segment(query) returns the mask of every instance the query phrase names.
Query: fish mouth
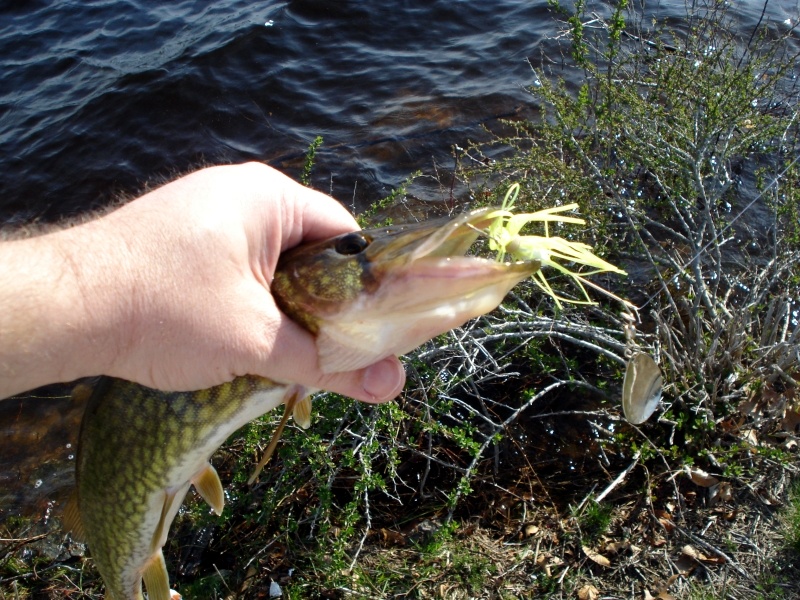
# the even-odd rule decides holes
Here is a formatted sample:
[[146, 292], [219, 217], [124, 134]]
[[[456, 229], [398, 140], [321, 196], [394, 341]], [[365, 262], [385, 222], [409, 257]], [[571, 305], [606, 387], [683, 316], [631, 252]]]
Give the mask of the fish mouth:
[[[524, 278], [530, 276], [540, 268], [539, 261], [524, 261], [504, 262], [466, 254], [479, 237], [486, 236], [485, 232], [496, 217], [492, 216], [497, 209], [489, 207], [464, 213], [452, 219], [440, 219], [383, 231], [384, 235], [376, 237], [367, 249], [366, 258], [372, 268], [372, 274], [381, 284], [376, 293], [385, 309], [410, 316], [419, 316], [439, 305], [458, 300], [464, 311], [482, 314], [496, 307], [511, 288]], [[484, 311], [486, 304], [479, 299], [486, 294], [493, 305]]]
[[363, 253], [373, 284], [370, 290], [322, 322], [318, 334], [318, 345], [321, 370], [328, 372], [350, 370], [363, 367], [387, 356], [405, 354], [427, 341], [497, 307], [514, 285], [536, 272], [541, 264], [536, 261], [502, 262], [465, 254], [495, 219], [490, 216], [496, 209], [485, 208], [465, 213], [453, 219], [429, 221], [419, 224], [361, 231], [369, 245]]
[[[384, 261], [393, 263], [397, 266], [396, 262], [411, 263], [425, 257], [435, 257], [448, 258], [463, 257], [473, 244], [497, 217], [490, 216], [498, 210], [492, 207], [471, 210], [454, 218], [444, 218], [429, 220], [422, 222], [369, 230], [362, 232], [370, 244], [366, 251], [366, 258], [371, 262]], [[519, 264], [529, 264], [521, 260]]]
[[[400, 294], [409, 307], [465, 295], [471, 296], [486, 288], [495, 288], [495, 293], [504, 295], [521, 280], [532, 275], [541, 267], [539, 261], [523, 261], [503, 262], [466, 254], [475, 242], [481, 237], [496, 218], [492, 216], [498, 210], [492, 206], [464, 213], [452, 219], [440, 219], [421, 223], [365, 232], [372, 239], [364, 255], [371, 268], [373, 276], [382, 286], [397, 294], [399, 286], [408, 285], [420, 287], [417, 299], [406, 293]], [[423, 286], [437, 282], [444, 284], [429, 290]], [[381, 295], [388, 295], [385, 289]]]

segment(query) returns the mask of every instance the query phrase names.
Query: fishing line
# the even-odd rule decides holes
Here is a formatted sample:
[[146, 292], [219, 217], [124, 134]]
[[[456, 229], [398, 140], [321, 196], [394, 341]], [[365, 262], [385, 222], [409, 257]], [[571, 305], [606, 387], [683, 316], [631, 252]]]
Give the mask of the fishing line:
[[[745, 206], [721, 229], [717, 232], [715, 236], [699, 249], [691, 258], [687, 260], [673, 276], [666, 280], [665, 285], [672, 282], [678, 278], [683, 270], [695, 261], [709, 248], [715, 243], [754, 205], [774, 186], [778, 185], [777, 184], [800, 159], [800, 153], [786, 166], [784, 170], [780, 173], [754, 198]], [[647, 298], [645, 302], [637, 308], [643, 309], [660, 294], [659, 290]]]

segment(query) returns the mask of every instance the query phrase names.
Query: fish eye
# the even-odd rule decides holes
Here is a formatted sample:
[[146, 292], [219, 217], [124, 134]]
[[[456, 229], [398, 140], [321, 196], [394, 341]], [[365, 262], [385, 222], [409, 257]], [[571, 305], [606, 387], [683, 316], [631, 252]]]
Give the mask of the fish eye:
[[336, 240], [335, 247], [336, 252], [342, 255], [354, 255], [359, 253], [369, 246], [369, 240], [360, 233], [358, 232], [353, 232], [343, 236]]

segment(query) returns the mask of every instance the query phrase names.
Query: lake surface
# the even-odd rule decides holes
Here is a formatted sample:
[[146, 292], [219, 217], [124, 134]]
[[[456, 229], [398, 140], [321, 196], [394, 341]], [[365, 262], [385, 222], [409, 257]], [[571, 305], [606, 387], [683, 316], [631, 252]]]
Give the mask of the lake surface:
[[[297, 177], [305, 151], [316, 136], [323, 136], [312, 184], [360, 210], [389, 193], [416, 169], [429, 176], [419, 195], [425, 200], [438, 201], [447, 195], [434, 178], [447, 180], [454, 163], [452, 147], [482, 135], [482, 125], [491, 125], [501, 116], [533, 114], [527, 89], [536, 79], [530, 65], [560, 65], [564, 41], [556, 39], [561, 26], [544, 0], [397, 0], [390, 2], [331, 0], [181, 2], [42, 0], [0, 3], [0, 223], [14, 224], [37, 219], [51, 221], [103, 205], [120, 193], [133, 194], [146, 182], [171, 176], [202, 164], [261, 160]], [[60, 415], [56, 422], [61, 429], [75, 411], [69, 401], [32, 400], [35, 412], [25, 414], [19, 401], [0, 402], [0, 436], [15, 448], [14, 456], [0, 454], [0, 488], [10, 494], [0, 501], [0, 517], [18, 509], [21, 498], [12, 489], [36, 490], [43, 497], [67, 478], [68, 467], [31, 474], [31, 462], [42, 465], [46, 445], [53, 459], [65, 466], [74, 450], [68, 435], [47, 435], [45, 415]], [[777, 30], [784, 30], [800, 16], [797, 0], [772, 0], [763, 18]], [[762, 1], [736, 2], [734, 14], [745, 40], [762, 15]], [[646, 14], [680, 23], [687, 12], [683, 0], [648, 3]], [[598, 2], [591, 10], [608, 16], [609, 4]]]
[[[524, 89], [536, 80], [529, 64], [560, 63], [559, 25], [545, 0], [403, 0], [376, 2], [330, 0], [182, 2], [41, 0], [0, 4], [0, 222], [58, 218], [104, 204], [118, 193], [135, 193], [144, 183], [183, 172], [200, 164], [260, 160], [296, 176], [310, 142], [319, 135], [324, 138], [312, 183], [358, 209], [386, 195], [416, 169], [433, 176], [453, 169], [452, 146], [480, 135], [481, 124], [509, 114], [525, 114], [532, 100]], [[746, 36], [759, 19], [762, 2], [736, 2], [735, 14]], [[687, 12], [683, 0], [648, 4], [647, 13], [679, 22]], [[771, 1], [766, 18], [776, 24], [798, 16], [797, 0]], [[609, 5], [598, 2], [592, 11], [609, 15]], [[441, 194], [434, 184], [429, 200]]]

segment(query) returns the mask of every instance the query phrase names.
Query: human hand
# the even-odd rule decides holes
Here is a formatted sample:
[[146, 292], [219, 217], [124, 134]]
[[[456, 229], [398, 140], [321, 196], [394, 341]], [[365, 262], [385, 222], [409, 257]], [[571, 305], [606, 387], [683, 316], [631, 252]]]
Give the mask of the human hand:
[[[359, 228], [353, 218], [334, 199], [304, 187], [262, 163], [205, 168], [162, 186], [95, 221], [27, 242], [50, 241], [69, 269], [57, 276], [61, 301], [73, 299], [72, 315], [67, 319], [74, 349], [70, 351], [70, 336], [58, 333], [51, 358], [56, 358], [60, 347], [66, 355], [57, 381], [104, 373], [165, 390], [190, 390], [210, 387], [246, 373], [337, 392], [361, 400], [380, 403], [400, 393], [405, 377], [399, 361], [392, 357], [355, 372], [324, 374], [318, 368], [314, 338], [279, 311], [268, 289], [281, 252], [302, 242], [324, 238]], [[69, 280], [74, 276], [77, 289], [72, 291]]]

